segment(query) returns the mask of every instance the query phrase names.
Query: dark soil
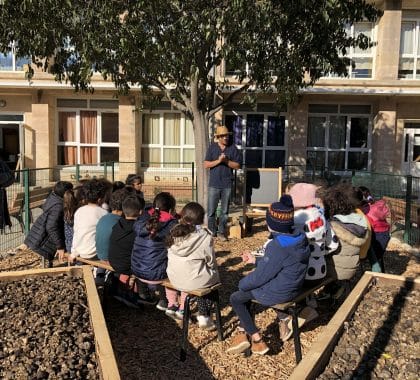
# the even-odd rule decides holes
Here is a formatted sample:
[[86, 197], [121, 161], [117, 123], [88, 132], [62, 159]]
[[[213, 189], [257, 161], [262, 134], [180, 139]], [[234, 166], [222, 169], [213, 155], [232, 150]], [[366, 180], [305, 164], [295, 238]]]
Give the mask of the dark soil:
[[99, 375], [96, 360], [94, 337], [90, 322], [85, 289], [80, 278], [63, 274], [55, 277], [45, 276], [34, 277], [11, 281], [0, 281], [0, 379], [21, 379], [99, 379]]
[[325, 371], [318, 378], [319, 380], [340, 379], [406, 379], [413, 380], [418, 379], [420, 371], [420, 316], [418, 312], [420, 304], [420, 291], [412, 289], [412, 282], [407, 282], [403, 287], [375, 286], [370, 289], [364, 297], [350, 321], [345, 323], [345, 330], [334, 350]]

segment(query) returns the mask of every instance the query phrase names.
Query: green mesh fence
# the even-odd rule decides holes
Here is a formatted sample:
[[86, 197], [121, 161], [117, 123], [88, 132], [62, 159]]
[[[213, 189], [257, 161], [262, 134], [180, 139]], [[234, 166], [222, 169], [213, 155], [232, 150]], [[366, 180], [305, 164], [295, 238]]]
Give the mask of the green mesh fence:
[[392, 231], [402, 230], [403, 232], [405, 241], [412, 245], [418, 245], [420, 242], [420, 178], [416, 177], [378, 173], [366, 172], [355, 172], [352, 178], [353, 186], [366, 186], [371, 192], [375, 199], [384, 198], [389, 206], [391, 211], [390, 221], [392, 225]]
[[[6, 189], [8, 207], [11, 218], [12, 226], [5, 226], [0, 232], [0, 254], [4, 254], [22, 243], [25, 235], [34, 221], [42, 211], [40, 207], [47, 194], [58, 180], [65, 180], [76, 184], [80, 181], [95, 178], [105, 178], [112, 182], [117, 181], [125, 181], [129, 174], [139, 174], [143, 179], [143, 189], [146, 202], [150, 203], [156, 194], [162, 191], [171, 192], [177, 200], [177, 204], [183, 204], [196, 199], [196, 176], [194, 163], [190, 162], [177, 163], [129, 162], [110, 162], [97, 165], [89, 165], [63, 166], [55, 168], [27, 169], [15, 172], [15, 183]], [[367, 172], [346, 173], [342, 176], [329, 172], [326, 168], [308, 169], [305, 165], [299, 166], [286, 165], [283, 169], [283, 185], [301, 182], [315, 183], [326, 186], [330, 186], [340, 182], [352, 182], [353, 186], [365, 186], [369, 188], [375, 198], [385, 198], [391, 209], [391, 221], [393, 230], [403, 230], [405, 240], [410, 244], [415, 245], [420, 243], [420, 178], [407, 176]], [[242, 176], [241, 171], [236, 171], [233, 186], [233, 201], [242, 205]]]
[[196, 179], [194, 162], [170, 163], [122, 162], [110, 162], [93, 165], [62, 166], [54, 168], [26, 169], [15, 172], [15, 183], [6, 189], [7, 200], [11, 223], [11, 227], [7, 226], [0, 230], [0, 252], [2, 256], [22, 243], [31, 226], [42, 211], [41, 207], [46, 197], [56, 182], [61, 180], [71, 182], [75, 185], [84, 180], [105, 178], [112, 182], [117, 181], [126, 181], [128, 174], [139, 174], [143, 180], [143, 190], [146, 202], [151, 203], [157, 193], [167, 191], [173, 194], [180, 205], [196, 199], [196, 188], [195, 183]]

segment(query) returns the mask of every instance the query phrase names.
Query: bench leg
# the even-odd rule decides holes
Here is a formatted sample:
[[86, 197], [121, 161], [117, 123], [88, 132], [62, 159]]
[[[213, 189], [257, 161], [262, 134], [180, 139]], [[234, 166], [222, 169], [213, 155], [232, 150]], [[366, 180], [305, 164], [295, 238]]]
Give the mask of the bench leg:
[[216, 318], [216, 322], [218, 334], [218, 339], [219, 341], [223, 341], [223, 336], [222, 323], [221, 316], [220, 301], [219, 292], [216, 288], [209, 296], [213, 302], [214, 303]]
[[294, 307], [289, 309], [289, 312], [292, 316], [293, 336], [294, 342], [295, 354], [296, 364], [297, 364], [302, 360], [302, 356], [300, 338], [300, 332], [298, 322], [298, 312], [297, 308]]
[[188, 341], [188, 333], [190, 317], [190, 304], [191, 298], [189, 294], [188, 294], [185, 300], [184, 308], [183, 325], [182, 333], [181, 338], [180, 361], [185, 361], [186, 359], [186, 352]]

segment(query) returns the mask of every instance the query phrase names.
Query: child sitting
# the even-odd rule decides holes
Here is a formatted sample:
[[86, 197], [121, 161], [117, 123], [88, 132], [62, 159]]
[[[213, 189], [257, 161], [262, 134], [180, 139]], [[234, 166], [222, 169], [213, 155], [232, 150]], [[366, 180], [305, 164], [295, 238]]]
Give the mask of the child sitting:
[[[179, 318], [183, 317], [184, 303], [188, 291], [209, 287], [219, 282], [219, 278], [213, 244], [213, 238], [211, 232], [201, 226], [204, 220], [205, 211], [201, 205], [195, 202], [190, 202], [182, 209], [181, 214], [180, 224], [173, 227], [167, 240], [168, 248], [168, 261], [167, 274], [169, 279], [174, 286], [181, 291], [179, 306], [177, 300], [177, 291], [172, 289], [166, 288], [166, 294], [168, 301], [168, 308], [165, 313], [171, 316], [175, 315]], [[210, 316], [212, 301], [206, 298], [198, 298], [197, 301], [199, 315], [197, 316], [199, 327], [209, 330], [213, 330], [216, 326]]]
[[[266, 245], [263, 259], [258, 259], [248, 251], [243, 252], [243, 262], [248, 263], [256, 263], [256, 269], [239, 282], [239, 290], [231, 295], [230, 302], [240, 321], [240, 327], [227, 352], [232, 353], [242, 353], [251, 346], [251, 351], [255, 354], [263, 355], [269, 350], [257, 328], [249, 309], [250, 301], [254, 299], [263, 305], [270, 306], [289, 301], [297, 296], [304, 281], [310, 255], [309, 245], [305, 234], [301, 232], [292, 232], [293, 226], [293, 203], [290, 195], [283, 195], [278, 202], [271, 204], [266, 214], [267, 225], [272, 234], [273, 239]], [[251, 337], [252, 346], [248, 339], [247, 334]]]
[[340, 298], [348, 284], [348, 280], [352, 279], [358, 269], [360, 262], [360, 250], [368, 238], [368, 223], [365, 217], [356, 211], [356, 205], [359, 204], [352, 186], [344, 183], [336, 185], [328, 189], [323, 196], [323, 201], [325, 208], [325, 214], [339, 240], [340, 248], [335, 252], [327, 257], [327, 273], [337, 281], [333, 284], [329, 284], [324, 291], [334, 294], [334, 298]]
[[99, 206], [103, 197], [105, 196], [106, 188], [103, 183], [95, 179], [91, 179], [83, 184], [83, 193], [87, 204], [81, 207], [75, 212], [74, 219], [74, 232], [71, 253], [69, 257], [69, 262], [73, 263], [78, 256], [88, 259], [97, 259], [96, 246], [96, 225], [100, 218], [108, 213], [106, 210]]
[[[318, 206], [320, 202], [316, 195], [317, 188], [315, 185], [307, 183], [297, 183], [290, 188], [289, 194], [292, 198], [294, 206], [294, 229], [306, 234], [308, 240], [311, 253], [305, 278], [305, 286], [311, 287], [322, 281], [327, 274], [327, 270], [326, 261], [324, 255], [328, 255], [339, 248], [338, 239], [334, 232]], [[285, 342], [290, 338], [293, 332], [292, 327], [291, 317], [284, 313], [277, 313], [280, 320], [279, 330], [280, 332], [280, 339]], [[304, 324], [309, 322], [318, 316], [315, 299], [307, 300], [307, 306], [299, 314], [299, 327]]]
[[323, 214], [317, 206], [319, 202], [316, 196], [317, 187], [315, 185], [306, 183], [296, 183], [290, 190], [289, 194], [292, 198], [294, 206], [294, 228], [306, 234], [309, 242], [311, 254], [309, 261], [308, 268], [305, 278], [305, 282], [309, 285], [313, 285], [317, 282], [325, 277], [327, 273], [326, 266], [326, 262], [324, 256], [335, 251], [338, 247], [338, 240], [329, 223], [325, 218]]
[[43, 213], [37, 218], [24, 242], [25, 246], [42, 256], [42, 266], [49, 268], [53, 266], [53, 260], [56, 254], [62, 257], [64, 253], [65, 245], [64, 228], [63, 197], [65, 192], [72, 189], [73, 186], [70, 182], [60, 181], [55, 184], [53, 191], [47, 197], [42, 207]]
[[169, 192], [162, 192], [157, 194], [153, 202], [153, 206], [140, 216], [134, 224], [135, 237], [131, 261], [131, 267], [133, 274], [141, 280], [141, 282], [148, 284], [149, 289], [153, 291], [158, 290], [160, 300], [156, 306], [159, 310], [166, 311], [167, 307], [167, 302], [164, 288], [160, 285], [162, 281], [168, 277], [166, 273], [168, 258], [167, 249], [165, 245], [165, 239], [174, 225], [176, 225], [177, 221], [174, 215], [176, 202], [174, 197]]
[[129, 290], [134, 288], [134, 284], [131, 284], [131, 258], [135, 236], [133, 226], [138, 217], [143, 213], [144, 205], [144, 199], [133, 194], [126, 197], [122, 203], [122, 210], [124, 217], [119, 219], [112, 229], [109, 245], [109, 253], [108, 258], [111, 265], [115, 271], [121, 283], [124, 284], [124, 289], [118, 292], [116, 298], [123, 302], [129, 306], [133, 305], [137, 306], [138, 300], [131, 296]]
[[123, 212], [122, 207], [123, 200], [130, 194], [123, 189], [119, 189], [112, 193], [109, 202], [109, 206], [112, 212], [106, 214], [100, 218], [96, 226], [96, 249], [97, 255], [100, 260], [108, 260], [109, 245], [112, 229], [117, 223], [121, 217]]
[[140, 175], [133, 174], [129, 174], [127, 177], [126, 181], [126, 185], [131, 186], [136, 192], [139, 195], [143, 198], [144, 198], [144, 194], [142, 191], [142, 179]]
[[371, 226], [372, 230], [371, 250], [379, 263], [381, 272], [385, 274], [384, 256], [390, 237], [390, 225], [387, 220], [390, 214], [390, 210], [385, 201], [382, 199], [375, 201], [366, 187], [361, 190], [365, 189], [364, 195], [368, 203], [367, 207], [365, 209], [365, 213]]

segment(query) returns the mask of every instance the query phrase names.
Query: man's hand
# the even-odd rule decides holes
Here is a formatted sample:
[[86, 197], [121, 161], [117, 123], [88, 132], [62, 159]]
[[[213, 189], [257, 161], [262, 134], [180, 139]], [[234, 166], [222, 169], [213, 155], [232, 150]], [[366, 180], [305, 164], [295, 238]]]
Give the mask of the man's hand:
[[223, 163], [221, 162], [227, 163], [229, 161], [227, 156], [223, 153], [221, 153], [221, 156], [220, 154], [219, 159], [220, 163]]

